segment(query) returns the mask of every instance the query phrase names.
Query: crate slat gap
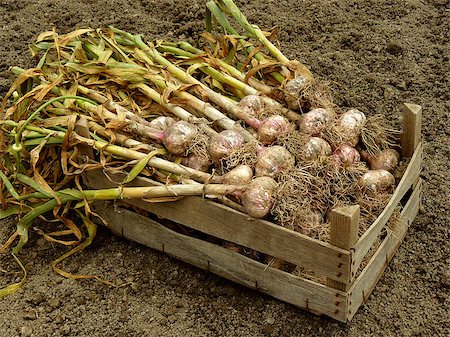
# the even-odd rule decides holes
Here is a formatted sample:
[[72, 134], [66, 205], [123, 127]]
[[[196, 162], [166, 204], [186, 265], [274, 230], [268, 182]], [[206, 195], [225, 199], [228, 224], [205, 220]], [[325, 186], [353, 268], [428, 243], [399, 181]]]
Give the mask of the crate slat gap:
[[[189, 263], [317, 314], [324, 314], [342, 322], [350, 321], [359, 308], [367, 299], [403, 240], [409, 226], [419, 212], [423, 182], [419, 177], [422, 165], [423, 147], [420, 139], [422, 108], [413, 104], [403, 104], [403, 132], [401, 138], [402, 158], [412, 158], [403, 176], [388, 204], [380, 215], [364, 234], [355, 242], [355, 229], [358, 223], [353, 220], [346, 224], [342, 219], [356, 219], [356, 209], [349, 209], [349, 215], [342, 210], [341, 220], [334, 220], [333, 225], [343, 227], [347, 234], [338, 238], [334, 236], [329, 241], [335, 245], [322, 242], [284, 228], [268, 221], [252, 219], [240, 212], [215, 202], [197, 197], [187, 197], [174, 202], [162, 203], [149, 203], [142, 200], [124, 200], [119, 203], [135, 206], [155, 214], [159, 217], [174, 221], [218, 238], [245, 246], [309, 269], [327, 278], [327, 285], [322, 284], [278, 270], [212, 243], [176, 232], [147, 217], [108, 202], [96, 202], [93, 207], [110, 225], [113, 231], [131, 240], [161, 251]], [[388, 229], [386, 236], [358, 276], [356, 272], [405, 195], [409, 195], [395, 230]], [[84, 177], [84, 183], [90, 188], [106, 188], [116, 186], [101, 170], [88, 172]], [[129, 185], [149, 186], [149, 179], [139, 177]], [[114, 180], [120, 182], [124, 176], [113, 175]]]

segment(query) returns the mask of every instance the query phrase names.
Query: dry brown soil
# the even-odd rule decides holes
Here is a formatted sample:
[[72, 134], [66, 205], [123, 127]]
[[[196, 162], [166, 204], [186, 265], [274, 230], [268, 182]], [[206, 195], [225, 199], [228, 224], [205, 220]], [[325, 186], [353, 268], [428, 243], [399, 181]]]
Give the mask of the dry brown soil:
[[[444, 0], [360, 0], [279, 0], [238, 2], [250, 20], [267, 29], [278, 25], [281, 48], [289, 57], [299, 59], [310, 67], [316, 75], [340, 83], [336, 92], [338, 103], [344, 107], [356, 106], [370, 114], [381, 113], [394, 120], [398, 118], [402, 101], [423, 105], [424, 110], [423, 133], [426, 154], [423, 175], [425, 188], [421, 213], [413, 224], [404, 242], [367, 302], [348, 325], [311, 314], [168, 257], [163, 254], [113, 236], [103, 228], [92, 247], [63, 265], [67, 270], [85, 274], [94, 274], [115, 282], [129, 282], [119, 290], [94, 281], [74, 281], [60, 277], [51, 271], [50, 262], [64, 251], [32, 235], [30, 243], [20, 256], [29, 271], [29, 281], [18, 293], [0, 301], [0, 336], [281, 336], [450, 336], [449, 309], [450, 270], [449, 214], [450, 102], [449, 53], [450, 4]], [[0, 96], [5, 93], [11, 82], [7, 67], [15, 65], [29, 67], [36, 63], [29, 55], [28, 46], [39, 33], [54, 27], [60, 32], [67, 32], [77, 27], [88, 26], [99, 27], [113, 24], [123, 29], [152, 36], [179, 38], [192, 37], [203, 29], [204, 0], [64, 0], [0, 0]], [[13, 232], [13, 220], [0, 225], [0, 243]], [[2, 269], [13, 270], [11, 258], [4, 256], [0, 261]], [[0, 271], [1, 284], [19, 277]]]

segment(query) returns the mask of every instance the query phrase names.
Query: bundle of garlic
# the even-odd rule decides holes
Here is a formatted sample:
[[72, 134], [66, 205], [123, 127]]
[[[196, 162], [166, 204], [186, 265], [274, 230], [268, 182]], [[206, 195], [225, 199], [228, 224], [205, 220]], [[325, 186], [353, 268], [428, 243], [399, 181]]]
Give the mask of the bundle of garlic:
[[[194, 46], [186, 41], [143, 41], [142, 37], [113, 27], [101, 30], [82, 29], [63, 35], [50, 32], [41, 34], [31, 49], [41, 59], [33, 69], [11, 68], [17, 78], [3, 100], [0, 112], [0, 148], [3, 154], [0, 165], [2, 211], [0, 218], [20, 214], [17, 230], [1, 251], [19, 239], [12, 253], [17, 254], [28, 240], [28, 230], [34, 219], [50, 211], [67, 227], [66, 236], [75, 236], [80, 245], [82, 228], [88, 231], [89, 243], [95, 234], [89, 203], [95, 200], [132, 198], [146, 199], [195, 195], [219, 198], [256, 218], [267, 218], [281, 225], [322, 240], [327, 240], [329, 211], [337, 205], [358, 203], [367, 208], [367, 216], [376, 215], [388, 200], [395, 184], [394, 173], [398, 165], [399, 155], [391, 146], [391, 132], [380, 117], [368, 117], [356, 108], [343, 112], [333, 104], [329, 92], [316, 80], [305, 66], [284, 56], [258, 27], [251, 25], [231, 0], [208, 1], [207, 32], [201, 36], [202, 45]], [[83, 190], [81, 180], [83, 172], [100, 168], [126, 172], [126, 178], [117, 188], [101, 190]], [[155, 187], [126, 187], [138, 175], [150, 177]], [[212, 27], [219, 24], [228, 35], [217, 35]], [[72, 245], [74, 240], [54, 239], [50, 233], [46, 238]], [[76, 226], [70, 217], [81, 219], [84, 226]], [[226, 15], [239, 23], [234, 29]]]

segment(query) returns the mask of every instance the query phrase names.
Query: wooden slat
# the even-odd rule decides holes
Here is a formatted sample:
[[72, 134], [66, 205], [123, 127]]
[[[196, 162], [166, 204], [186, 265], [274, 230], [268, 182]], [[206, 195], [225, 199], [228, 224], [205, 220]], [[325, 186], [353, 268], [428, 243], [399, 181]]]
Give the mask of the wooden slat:
[[421, 137], [422, 111], [422, 107], [418, 105], [406, 103], [403, 106], [403, 131], [401, 137], [402, 157], [411, 157], [420, 141]]
[[[337, 247], [349, 250], [352, 245], [357, 241], [358, 237], [360, 207], [358, 204], [353, 206], [344, 206], [333, 209], [331, 213], [331, 220], [330, 243], [331, 244]], [[327, 286], [344, 291], [346, 291], [350, 286], [350, 277], [345, 283], [337, 282], [333, 280], [327, 279]], [[346, 265], [349, 270], [351, 265]]]
[[420, 178], [414, 191], [411, 195], [401, 214], [401, 219], [406, 225], [399, 225], [399, 229], [394, 233], [390, 232], [386, 237], [378, 249], [365, 268], [355, 281], [349, 291], [349, 307], [348, 316], [349, 320], [353, 317], [358, 309], [365, 301], [371, 293], [389, 263], [397, 250], [407, 232], [408, 226], [414, 219], [419, 212], [422, 188], [422, 181]]
[[[149, 203], [142, 200], [124, 200], [125, 203], [151, 212], [162, 218], [171, 220], [210, 235], [245, 246], [306, 268], [340, 282], [346, 282], [349, 278], [350, 252], [339, 248], [263, 220], [253, 219], [242, 213], [230, 208], [200, 197], [187, 197], [178, 201], [162, 203]], [[91, 171], [85, 176], [84, 183], [91, 188], [106, 188], [115, 185], [106, 179], [101, 171]], [[145, 184], [144, 180], [137, 180], [136, 184]], [[113, 181], [121, 181], [118, 177]]]
[[299, 307], [324, 314], [341, 321], [346, 321], [347, 305], [347, 294], [313, 282], [306, 280], [267, 266], [237, 253], [216, 245], [175, 232], [146, 217], [120, 207], [115, 209], [106, 202], [97, 202], [94, 206], [95, 211], [110, 224], [112, 230], [131, 240], [164, 252], [186, 262], [209, 271], [233, 281], [267, 294], [271, 296]]
[[372, 246], [397, 206], [414, 182], [416, 182], [421, 172], [423, 149], [422, 143], [419, 143], [409, 164], [400, 182], [394, 192], [389, 202], [383, 211], [376, 220], [360, 238], [351, 249], [352, 254], [351, 259], [351, 272], [353, 278], [365, 256]]

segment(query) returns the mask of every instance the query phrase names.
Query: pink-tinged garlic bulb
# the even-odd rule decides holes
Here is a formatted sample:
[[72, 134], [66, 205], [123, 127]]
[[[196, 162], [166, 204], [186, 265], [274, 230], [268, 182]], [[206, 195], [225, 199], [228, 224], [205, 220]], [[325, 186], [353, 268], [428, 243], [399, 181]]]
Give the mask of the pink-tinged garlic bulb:
[[211, 158], [216, 165], [219, 165], [221, 160], [222, 159], [229, 156], [234, 150], [238, 148], [244, 144], [244, 140], [242, 136], [238, 132], [231, 130], [225, 130], [212, 137], [210, 145], [209, 150]]
[[230, 185], [245, 185], [249, 183], [252, 179], [253, 177], [253, 171], [251, 167], [247, 165], [238, 165], [229, 172], [228, 173], [224, 175], [224, 183]]
[[209, 168], [211, 164], [211, 159], [206, 156], [199, 153], [192, 153], [187, 156], [187, 157], [183, 158], [182, 163], [182, 165], [201, 171], [206, 172], [208, 172]]
[[365, 123], [367, 119], [364, 113], [357, 109], [350, 109], [339, 117], [338, 124], [338, 129], [343, 139], [343, 141], [349, 145], [354, 146], [358, 143], [361, 132], [361, 130]]
[[157, 129], [162, 131], [166, 131], [169, 127], [175, 123], [175, 121], [172, 117], [164, 116], [160, 116], [150, 121], [150, 124]]
[[300, 74], [293, 79], [287, 82], [284, 88], [285, 94], [285, 100], [289, 108], [293, 110], [300, 110], [300, 99], [305, 89], [310, 85], [310, 81], [305, 77]]
[[165, 138], [163, 142], [168, 151], [176, 155], [182, 155], [186, 153], [196, 137], [198, 136], [199, 132], [198, 128], [194, 125], [184, 121], [178, 121], [168, 127], [165, 133]]
[[359, 179], [358, 184], [362, 189], [363, 191], [375, 194], [383, 193], [384, 192], [389, 192], [393, 190], [395, 183], [395, 179], [393, 175], [388, 171], [381, 169], [377, 170], [370, 170], [367, 172]]
[[333, 154], [333, 158], [337, 164], [339, 164], [345, 166], [350, 166], [355, 164], [359, 162], [361, 159], [359, 152], [354, 148], [346, 144], [342, 144], [334, 150]]
[[256, 95], [249, 95], [242, 98], [238, 104], [238, 108], [235, 112], [237, 119], [244, 121], [248, 125], [256, 130], [262, 125], [262, 121], [259, 119], [262, 113], [262, 110], [264, 105], [260, 97]]
[[259, 177], [252, 180], [242, 196], [242, 204], [247, 214], [255, 218], [262, 218], [266, 216], [270, 211], [273, 205], [274, 201], [273, 192], [277, 185], [276, 181], [269, 177]]
[[305, 90], [310, 83], [310, 82], [307, 78], [302, 75], [298, 75], [293, 79], [287, 82], [285, 86], [285, 91], [289, 94], [295, 96], [299, 96], [303, 90]]
[[374, 154], [369, 156], [368, 159], [369, 168], [372, 170], [384, 169], [392, 173], [395, 172], [399, 162], [400, 156], [396, 150], [392, 149], [386, 149]]
[[359, 110], [355, 108], [351, 109], [350, 109], [343, 114], [341, 116], [341, 125], [349, 128], [353, 128], [357, 127], [358, 128], [363, 126], [367, 119], [364, 113]]
[[327, 124], [334, 117], [334, 113], [328, 110], [321, 108], [316, 108], [302, 115], [299, 126], [301, 132], [314, 136], [319, 134]]
[[244, 97], [239, 101], [238, 105], [248, 116], [253, 117], [259, 118], [260, 114], [261, 116], [261, 111], [263, 107], [263, 103], [261, 100], [260, 96], [256, 95], [248, 95]]
[[270, 144], [277, 140], [280, 135], [284, 135], [294, 130], [294, 126], [290, 123], [288, 119], [283, 116], [277, 115], [272, 115], [264, 120], [262, 124], [257, 131], [259, 140], [266, 144]]
[[278, 177], [283, 171], [290, 168], [294, 166], [295, 162], [295, 159], [289, 151], [285, 148], [281, 146], [275, 145], [276, 146], [267, 147], [263, 148], [258, 152], [257, 161], [255, 168], [255, 174], [259, 177], [264, 176], [268, 176], [274, 178]]
[[330, 144], [321, 138], [317, 137], [311, 137], [307, 143], [305, 145], [303, 152], [303, 158], [306, 160], [312, 160], [317, 159], [322, 156], [327, 156], [331, 155], [332, 151]]

